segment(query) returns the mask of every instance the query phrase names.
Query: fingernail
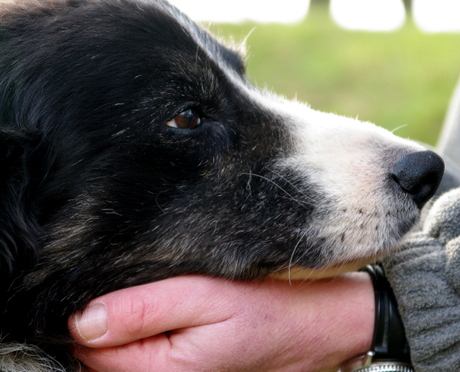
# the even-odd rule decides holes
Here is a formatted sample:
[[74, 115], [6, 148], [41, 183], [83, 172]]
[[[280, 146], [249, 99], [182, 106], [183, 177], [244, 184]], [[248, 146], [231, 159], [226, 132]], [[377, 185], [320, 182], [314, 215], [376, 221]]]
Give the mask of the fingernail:
[[83, 313], [75, 316], [75, 326], [81, 338], [86, 341], [93, 341], [101, 337], [107, 333], [108, 329], [108, 320], [107, 309], [104, 303], [96, 303], [88, 306], [83, 312]]

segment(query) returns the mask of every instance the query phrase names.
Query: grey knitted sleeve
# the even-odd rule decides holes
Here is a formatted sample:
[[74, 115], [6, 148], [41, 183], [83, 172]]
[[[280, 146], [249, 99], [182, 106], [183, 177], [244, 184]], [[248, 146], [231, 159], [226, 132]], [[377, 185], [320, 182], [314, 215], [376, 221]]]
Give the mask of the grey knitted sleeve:
[[411, 348], [411, 356], [416, 372], [433, 372], [460, 371], [460, 188], [445, 194], [434, 204], [426, 219], [423, 230], [406, 237], [401, 246], [401, 250], [387, 258], [384, 263], [385, 273], [393, 288], [398, 302], [399, 309], [405, 325], [407, 337]]

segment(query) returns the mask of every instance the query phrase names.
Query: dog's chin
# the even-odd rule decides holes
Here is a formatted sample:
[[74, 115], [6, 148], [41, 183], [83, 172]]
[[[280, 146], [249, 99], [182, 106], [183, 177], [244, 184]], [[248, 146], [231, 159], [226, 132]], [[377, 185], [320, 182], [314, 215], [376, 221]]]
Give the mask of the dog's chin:
[[301, 267], [296, 265], [287, 270], [273, 273], [269, 275], [269, 278], [279, 280], [287, 280], [291, 281], [300, 280], [316, 280], [336, 277], [348, 272], [352, 272], [357, 271], [370, 264], [375, 263], [376, 256], [367, 258], [346, 263], [335, 266], [322, 268], [313, 268], [315, 269]]

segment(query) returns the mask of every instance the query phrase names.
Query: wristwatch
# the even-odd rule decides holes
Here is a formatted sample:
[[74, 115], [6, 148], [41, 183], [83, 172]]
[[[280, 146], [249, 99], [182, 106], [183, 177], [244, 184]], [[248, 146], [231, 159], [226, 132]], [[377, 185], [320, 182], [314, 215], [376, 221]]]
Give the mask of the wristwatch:
[[361, 270], [366, 272], [371, 276], [373, 283], [375, 295], [375, 321], [373, 343], [372, 350], [365, 355], [350, 361], [346, 365], [341, 367], [340, 372], [414, 372], [414, 368], [411, 364], [409, 347], [406, 338], [403, 324], [397, 308], [397, 304], [391, 287], [384, 275], [383, 269], [377, 265], [369, 265]]
[[410, 363], [406, 363], [402, 361], [388, 360], [374, 360], [374, 353], [371, 351], [364, 356], [350, 361], [343, 366], [341, 368], [338, 372], [414, 372], [414, 368]]

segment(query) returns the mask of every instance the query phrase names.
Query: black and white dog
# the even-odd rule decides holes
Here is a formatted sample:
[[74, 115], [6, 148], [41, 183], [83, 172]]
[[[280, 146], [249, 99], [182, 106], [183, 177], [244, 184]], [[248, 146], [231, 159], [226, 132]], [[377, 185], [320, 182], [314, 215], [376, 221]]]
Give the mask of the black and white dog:
[[[0, 12], [0, 314], [0, 371], [57, 371], [50, 359], [58, 360], [66, 371], [75, 370], [67, 352], [66, 318], [97, 296], [115, 290], [178, 275], [197, 273], [235, 279], [258, 279], [304, 268], [331, 273], [360, 266], [386, 252], [417, 222], [420, 208], [433, 194], [442, 176], [443, 164], [437, 155], [371, 124], [316, 111], [300, 103], [291, 102], [255, 88], [245, 79], [243, 58], [230, 47], [221, 44], [178, 11], [161, 0], [22, 0], [3, 2]], [[42, 361], [38, 347], [48, 356]]]

